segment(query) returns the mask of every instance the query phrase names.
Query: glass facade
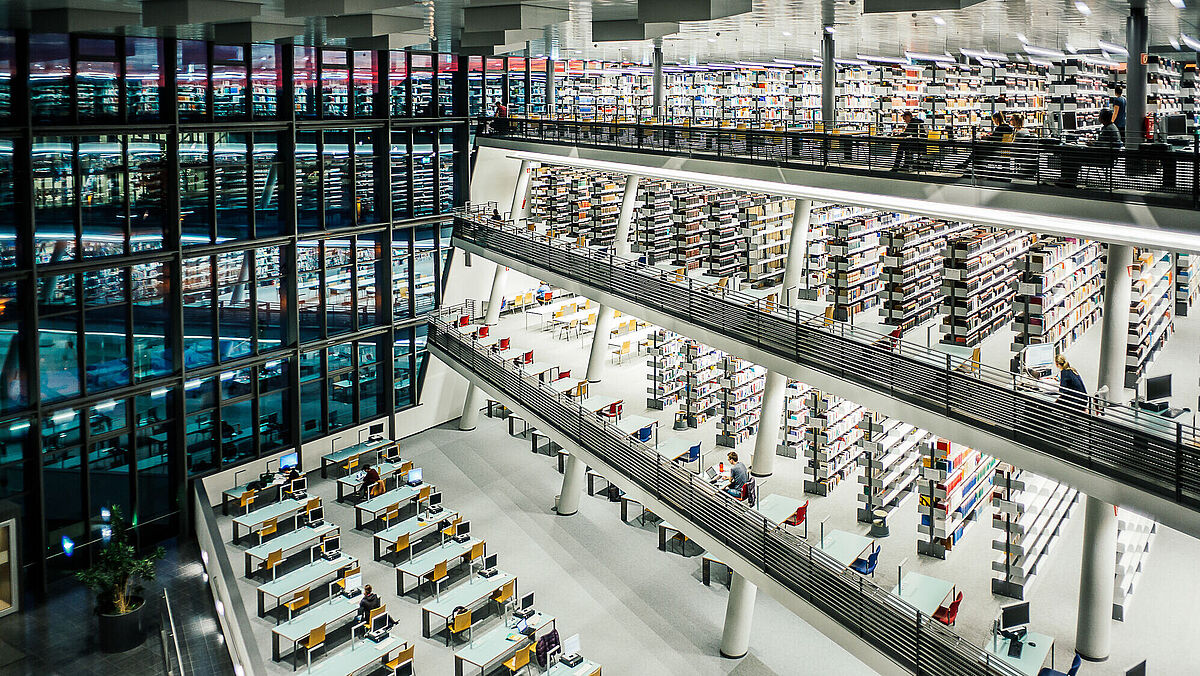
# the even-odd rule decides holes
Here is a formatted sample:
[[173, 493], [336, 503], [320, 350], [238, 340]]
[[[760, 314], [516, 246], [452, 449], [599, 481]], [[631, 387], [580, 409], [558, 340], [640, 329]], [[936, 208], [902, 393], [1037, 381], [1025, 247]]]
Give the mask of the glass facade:
[[[0, 33], [1, 60], [13, 68], [0, 81], [0, 497], [24, 508], [25, 565], [39, 580], [84, 565], [99, 534], [100, 508], [116, 503], [128, 511], [143, 539], [177, 534], [188, 481], [418, 404], [425, 357], [423, 315], [437, 307], [452, 258], [446, 213], [465, 201], [470, 119], [486, 104], [482, 59], [409, 51], [364, 51], [335, 47], [210, 43], [191, 39]], [[74, 558], [63, 555], [64, 537], [76, 544]]]

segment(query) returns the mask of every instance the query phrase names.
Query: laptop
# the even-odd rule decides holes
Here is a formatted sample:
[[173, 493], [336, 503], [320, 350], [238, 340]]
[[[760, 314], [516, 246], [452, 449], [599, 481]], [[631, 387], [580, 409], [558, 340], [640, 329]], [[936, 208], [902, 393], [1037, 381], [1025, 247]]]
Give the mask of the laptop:
[[407, 479], [407, 485], [411, 487], [415, 487], [419, 486], [423, 483], [422, 468], [414, 468], [408, 472]]
[[706, 476], [710, 482], [715, 481], [719, 474], [717, 470], [713, 467], [709, 467], [706, 472]]

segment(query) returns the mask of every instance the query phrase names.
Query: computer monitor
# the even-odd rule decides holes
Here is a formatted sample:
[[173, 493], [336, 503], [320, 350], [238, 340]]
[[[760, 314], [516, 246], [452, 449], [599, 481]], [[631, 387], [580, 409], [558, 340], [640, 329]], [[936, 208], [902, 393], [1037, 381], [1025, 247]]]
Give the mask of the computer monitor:
[[325, 539], [322, 543], [322, 551], [324, 554], [331, 555], [337, 553], [340, 549], [340, 539], [337, 535]]
[[1061, 127], [1063, 132], [1073, 132], [1078, 130], [1077, 116], [1075, 111], [1063, 111], [1061, 114]]
[[579, 633], [563, 639], [562, 648], [563, 653], [568, 655], [573, 654], [577, 654], [581, 652], [581, 642]]
[[440, 506], [442, 502], [442, 493], [437, 492], [435, 493], [431, 493], [429, 499], [429, 504], [428, 502], [430, 508]]
[[323, 521], [323, 507], [318, 506], [314, 508], [308, 512], [308, 521], [311, 523], [316, 522]]
[[407, 480], [410, 485], [416, 485], [423, 482], [423, 474], [421, 468], [413, 468], [408, 473]]
[[294, 467], [298, 467], [299, 461], [298, 457], [298, 452], [291, 452], [280, 457], [279, 462], [280, 471], [285, 471]]
[[1169, 373], [1168, 375], [1160, 376], [1146, 379], [1146, 389], [1145, 400], [1153, 402], [1168, 399], [1172, 396], [1172, 377]]
[[385, 425], [383, 423], [379, 423], [370, 426], [369, 431], [370, 436], [383, 435]]
[[1008, 605], [1001, 608], [1001, 630], [1007, 630], [1014, 629], [1029, 624], [1029, 602], [1021, 602]]
[[290, 484], [290, 491], [294, 493], [307, 491], [307, 482], [305, 477], [299, 477], [299, 478], [292, 480]]
[[470, 521], [462, 521], [456, 525], [456, 532], [455, 530], [457, 536], [469, 536], [470, 532]]
[[1139, 663], [1127, 669], [1124, 676], [1146, 676], [1146, 660], [1144, 660]]
[[1024, 348], [1024, 364], [1027, 369], [1047, 369], [1051, 368], [1054, 362], [1055, 354], [1055, 345], [1052, 343], [1029, 345]]
[[1187, 135], [1187, 119], [1185, 115], [1179, 114], [1165, 116], [1164, 129], [1166, 137], [1178, 137]]
[[389, 616], [387, 612], [379, 612], [371, 621], [371, 625], [370, 630], [372, 633], [386, 631], [388, 627]]
[[534, 599], [534, 595], [531, 591], [531, 593], [527, 594], [521, 598], [520, 607], [521, 610], [527, 610], [532, 608]]
[[344, 589], [347, 594], [350, 594], [357, 590], [362, 590], [362, 573], [357, 573], [346, 578]]
[[485, 570], [494, 568], [497, 566], [498, 556], [497, 554], [492, 554], [485, 557], [483, 567]]

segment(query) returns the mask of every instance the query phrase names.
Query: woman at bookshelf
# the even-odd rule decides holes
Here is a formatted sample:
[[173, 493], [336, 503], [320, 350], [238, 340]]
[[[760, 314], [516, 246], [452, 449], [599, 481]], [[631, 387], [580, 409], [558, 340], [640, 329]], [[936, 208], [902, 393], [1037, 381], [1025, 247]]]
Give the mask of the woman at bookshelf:
[[1055, 358], [1055, 364], [1060, 370], [1060, 378], [1058, 403], [1074, 409], [1082, 410], [1086, 407], [1087, 393], [1084, 383], [1080, 375], [1063, 355], [1059, 354]]

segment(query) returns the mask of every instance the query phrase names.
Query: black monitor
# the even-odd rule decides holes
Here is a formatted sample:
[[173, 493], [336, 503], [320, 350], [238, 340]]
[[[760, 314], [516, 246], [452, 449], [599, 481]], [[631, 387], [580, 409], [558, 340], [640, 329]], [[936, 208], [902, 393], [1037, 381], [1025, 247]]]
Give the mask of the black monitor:
[[325, 539], [322, 543], [322, 551], [326, 554], [331, 554], [340, 550], [340, 539], [337, 535]]
[[1146, 379], [1146, 393], [1145, 397], [1147, 401], [1158, 401], [1168, 399], [1172, 396], [1172, 377], [1170, 374], [1161, 376]]
[[385, 426], [384, 423], [379, 423], [370, 426], [369, 433], [373, 435], [378, 434], [382, 434]]
[[1063, 111], [1061, 114], [1061, 127], [1063, 132], [1072, 132], [1077, 131], [1078, 127], [1077, 119], [1077, 115], [1075, 111]]
[[299, 492], [303, 492], [307, 490], [307, 483], [305, 477], [300, 477], [291, 481], [290, 488], [291, 492], [295, 493]]
[[497, 567], [498, 554], [492, 554], [485, 557], [483, 565], [484, 569], [491, 569]]
[[1164, 130], [1167, 137], [1178, 137], [1187, 135], [1187, 116], [1180, 114], [1166, 116], [1164, 123]]
[[456, 532], [455, 530], [457, 536], [469, 536], [470, 532], [470, 521], [462, 521], [456, 525]]
[[1008, 605], [1001, 608], [1001, 624], [1000, 628], [1003, 630], [1009, 630], [1029, 624], [1030, 619], [1029, 614], [1029, 602], [1021, 602]]
[[533, 608], [534, 594], [531, 592], [521, 598], [520, 607], [521, 610], [527, 610]]
[[372, 620], [370, 630], [372, 633], [386, 631], [388, 628], [388, 623], [389, 617], [387, 612], [379, 612]]
[[442, 502], [442, 493], [439, 492], [435, 493], [431, 493], [429, 499], [429, 507], [433, 507], [440, 506]]
[[323, 507], [318, 506], [314, 508], [308, 512], [308, 519], [310, 523], [323, 520]]

